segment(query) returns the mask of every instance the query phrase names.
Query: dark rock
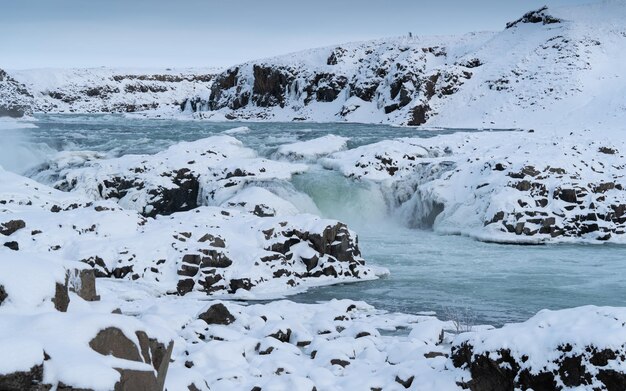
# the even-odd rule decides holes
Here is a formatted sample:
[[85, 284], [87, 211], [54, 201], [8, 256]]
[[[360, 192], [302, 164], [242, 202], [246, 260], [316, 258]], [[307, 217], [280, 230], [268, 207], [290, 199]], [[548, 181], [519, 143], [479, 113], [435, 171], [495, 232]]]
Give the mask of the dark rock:
[[600, 147], [598, 151], [601, 153], [608, 154], [612, 155], [617, 153], [617, 150], [612, 148], [606, 147]]
[[471, 372], [472, 380], [466, 385], [473, 391], [528, 389], [552, 391], [563, 389], [557, 384], [561, 383], [567, 387], [588, 387], [599, 382], [607, 389], [622, 390], [626, 382], [626, 374], [610, 371], [606, 372], [602, 367], [607, 365], [609, 361], [617, 357], [616, 352], [609, 349], [598, 351], [593, 347], [586, 347], [587, 352], [592, 352], [591, 358], [585, 354], [572, 354], [572, 345], [564, 345], [556, 349], [552, 363], [556, 366], [557, 370], [548, 370], [544, 368], [526, 368], [521, 371], [521, 364], [530, 358], [522, 355], [519, 362], [513, 357], [508, 349], [503, 348], [496, 351], [474, 354], [473, 347], [465, 343], [452, 347], [451, 359], [456, 368], [466, 368]]
[[206, 256], [201, 258], [200, 267], [205, 268], [205, 267], [224, 268], [231, 266], [233, 262], [227, 257], [222, 253], [215, 250], [206, 250], [202, 252], [204, 252]]
[[206, 311], [199, 315], [199, 319], [201, 319], [208, 324], [214, 324], [227, 325], [232, 323], [235, 321], [235, 317], [230, 313], [226, 306], [221, 303], [217, 303], [209, 307]]
[[143, 332], [139, 330], [136, 334], [139, 343], [139, 347], [119, 329], [111, 326], [99, 332], [89, 343], [90, 347], [95, 351], [103, 355], [111, 355], [117, 358], [151, 364], [158, 374], [153, 371], [142, 371], [116, 368], [121, 375], [121, 379], [115, 386], [115, 391], [147, 390], [163, 390], [165, 380], [173, 347], [173, 341], [167, 346], [149, 337]]
[[431, 110], [430, 106], [427, 104], [421, 104], [414, 107], [411, 113], [411, 117], [406, 125], [413, 126], [418, 126], [424, 124], [428, 120], [428, 115]]
[[218, 236], [214, 236], [210, 234], [206, 234], [197, 241], [202, 243], [208, 241], [210, 245], [214, 247], [225, 248], [225, 243], [224, 239], [223, 239]]
[[277, 340], [285, 343], [289, 343], [290, 339], [291, 339], [292, 331], [291, 329], [286, 329], [285, 331], [281, 330], [279, 330], [276, 332], [272, 334], [268, 335], [268, 337], [271, 337], [277, 339]]
[[189, 278], [190, 279], [182, 279], [178, 281], [177, 286], [177, 290], [178, 294], [182, 296], [192, 291], [195, 284], [194, 280]]
[[138, 348], [120, 329], [113, 327], [109, 327], [100, 331], [89, 343], [90, 347], [95, 351], [105, 356], [110, 355], [119, 358], [134, 361], [143, 361]]
[[32, 367], [29, 371], [23, 371], [0, 375], [0, 390], [7, 391], [42, 391], [52, 389], [51, 385], [41, 384], [43, 380], [43, 363]]
[[350, 365], [350, 362], [345, 360], [337, 359], [333, 359], [330, 361], [331, 365], [338, 365], [345, 368], [346, 366]]
[[301, 258], [302, 262], [306, 265], [307, 269], [307, 273], [316, 267], [317, 267], [319, 261], [319, 257], [316, 255], [312, 256], [314, 257], [308, 258]]
[[8, 295], [3, 285], [0, 285], [0, 306], [2, 305], [4, 301], [8, 298]]
[[156, 391], [163, 390], [159, 386], [153, 371], [144, 371], [127, 369], [123, 369], [115, 368], [121, 375], [119, 382], [114, 386], [114, 391]]
[[334, 49], [330, 55], [327, 60], [327, 65], [337, 65], [338, 63], [346, 52], [346, 49], [340, 48], [342, 47], [338, 47]]
[[67, 278], [64, 284], [57, 282], [55, 286], [55, 295], [52, 301], [54, 304], [56, 310], [62, 312], [66, 312], [68, 308], [70, 300], [68, 290], [68, 283]]
[[230, 282], [230, 292], [234, 293], [239, 289], [250, 290], [253, 286], [249, 278], [243, 278], [241, 279], [231, 279]]
[[0, 224], [0, 234], [7, 236], [11, 235], [17, 231], [26, 227], [25, 221], [21, 220], [10, 220], [10, 221]]
[[285, 102], [285, 94], [287, 90], [287, 86], [294, 80], [294, 76], [286, 69], [282, 68], [277, 68], [270, 66], [259, 65], [255, 64], [253, 67], [253, 76], [254, 80], [252, 101], [259, 107], [266, 107], [279, 106], [283, 107]]
[[405, 380], [402, 379], [398, 376], [396, 376], [395, 381], [400, 384], [405, 388], [410, 388], [414, 380], [414, 376], [411, 376]]
[[545, 6], [535, 11], [531, 11], [525, 14], [519, 19], [515, 21], [507, 23], [506, 26], [507, 29], [514, 27], [521, 23], [538, 23], [547, 24], [560, 23], [561, 20], [550, 15], [546, 13], [548, 8], [549, 7]]
[[18, 251], [19, 249], [19, 243], [15, 241], [10, 241], [12, 242], [6, 242], [4, 243], [4, 247], [6, 247], [14, 251]]
[[576, 203], [577, 201], [576, 191], [573, 189], [557, 189], [559, 190], [555, 191], [555, 195], [560, 199], [566, 202], [571, 203]]

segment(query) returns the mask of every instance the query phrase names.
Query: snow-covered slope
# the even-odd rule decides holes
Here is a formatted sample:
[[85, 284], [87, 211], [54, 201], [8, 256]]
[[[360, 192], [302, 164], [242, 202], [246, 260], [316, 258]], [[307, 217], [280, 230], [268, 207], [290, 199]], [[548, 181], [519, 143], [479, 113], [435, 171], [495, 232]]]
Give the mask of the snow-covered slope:
[[208, 85], [217, 70], [213, 69], [160, 69], [156, 70], [144, 69], [88, 68], [90, 69], [35, 69], [10, 72], [11, 76], [25, 84], [34, 97], [33, 110], [37, 112], [84, 113], [119, 112], [133, 112], [151, 110], [159, 112], [176, 112], [180, 110], [180, 106], [188, 96], [204, 96], [208, 94]]
[[605, 126], [619, 127], [626, 117], [626, 78], [622, 69], [626, 58], [626, 4], [622, 1], [608, 1], [594, 5], [540, 10], [529, 13], [498, 33], [475, 33], [457, 37], [407, 37], [349, 44], [306, 51], [280, 57], [250, 62], [233, 67], [216, 77], [209, 100], [195, 99], [200, 117], [219, 119], [346, 121], [458, 127], [532, 127], [569, 125], [579, 127]]

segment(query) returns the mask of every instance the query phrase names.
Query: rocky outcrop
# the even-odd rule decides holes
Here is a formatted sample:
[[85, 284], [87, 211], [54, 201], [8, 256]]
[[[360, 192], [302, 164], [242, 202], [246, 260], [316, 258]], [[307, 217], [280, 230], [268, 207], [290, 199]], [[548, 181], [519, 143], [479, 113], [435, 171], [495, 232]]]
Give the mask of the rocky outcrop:
[[[373, 45], [349, 50], [341, 47], [333, 48], [327, 64], [316, 67], [305, 65], [286, 65], [262, 62], [245, 64], [225, 71], [217, 77], [208, 100], [190, 100], [193, 111], [228, 111], [227, 118], [247, 117], [268, 118], [272, 108], [294, 110], [294, 115], [307, 115], [307, 106], [320, 103], [341, 102], [335, 120], [349, 117], [359, 106], [359, 102], [373, 102], [388, 115], [400, 110], [408, 125], [421, 125], [426, 121], [431, 110], [427, 103], [434, 98], [440, 99], [455, 93], [473, 74], [460, 66], [427, 72], [422, 69], [433, 58], [447, 56], [445, 47], [412, 47], [400, 48], [389, 45], [382, 49]], [[343, 102], [355, 100], [351, 98], [358, 98], [352, 105]], [[308, 119], [304, 116], [293, 119]]]
[[[467, 334], [459, 337], [452, 348], [451, 359], [455, 367], [467, 369], [471, 375], [471, 379], [463, 385], [473, 391], [518, 390], [561, 390], [579, 387], [592, 389], [621, 390], [626, 386], [626, 375], [623, 370], [625, 353], [623, 325], [622, 321], [623, 311], [615, 309], [596, 307], [583, 307], [579, 309], [556, 311], [543, 311], [525, 323], [508, 325], [500, 329]], [[616, 331], [605, 336], [595, 335], [604, 325]], [[524, 345], [516, 341], [533, 340], [532, 345]]]
[[537, 10], [531, 11], [523, 15], [520, 19], [510, 22], [506, 24], [506, 29], [511, 28], [523, 23], [536, 23], [549, 24], [560, 23], [561, 20], [552, 16], [547, 13], [548, 8], [549, 7], [545, 6]]
[[[300, 165], [255, 158], [236, 140], [225, 136], [175, 146], [162, 155], [131, 156], [99, 162], [99, 166], [87, 167], [66, 173], [65, 180], [77, 186], [73, 192], [64, 193], [9, 173], [5, 182], [0, 175], [0, 196], [9, 217], [4, 229], [23, 227], [11, 234], [11, 240], [20, 243], [18, 255], [32, 252], [61, 253], [70, 247], [72, 257], [91, 267], [91, 271], [80, 271], [59, 275], [57, 280], [64, 288], [63, 292], [73, 291], [87, 301], [98, 300], [94, 288], [94, 277], [139, 280], [154, 283], [164, 293], [184, 295], [190, 293], [247, 295], [247, 291], [262, 291], [265, 286], [292, 288], [297, 286], [377, 278], [384, 270], [367, 266], [361, 257], [356, 236], [343, 224], [309, 215], [300, 215], [295, 207], [266, 190], [247, 185], [257, 181], [290, 179], [294, 167], [300, 169]], [[198, 176], [208, 203], [225, 199], [224, 206], [199, 206], [192, 210], [160, 215], [155, 218], [140, 216], [150, 210], [145, 207], [155, 204], [149, 193], [150, 186], [168, 188], [170, 177], [157, 174], [170, 165], [175, 168], [179, 164], [205, 170]], [[137, 206], [135, 211], [120, 208], [111, 201], [87, 201], [78, 194], [93, 194], [95, 199], [103, 197], [97, 183], [107, 181], [110, 173], [120, 173], [139, 178], [132, 181], [135, 186], [117, 203]], [[29, 193], [36, 202], [24, 201], [14, 196], [19, 191]], [[241, 210], [229, 207], [231, 203], [244, 204]], [[47, 301], [55, 295], [50, 291]], [[243, 158], [230, 160], [231, 156]]]
[[0, 69], [0, 117], [6, 116], [10, 117], [17, 118], [32, 114], [34, 102], [33, 101], [33, 96], [25, 86], [7, 74], [4, 70]]
[[186, 108], [188, 98], [196, 95], [207, 96], [213, 79], [214, 71], [209, 69], [180, 71], [165, 69], [160, 73], [137, 74], [121, 70], [102, 68], [90, 69], [44, 70], [29, 70], [12, 72], [11, 76], [23, 83], [30, 92], [33, 110], [37, 112], [86, 113], [125, 113], [146, 111], [175, 112], [181, 107]]
[[585, 241], [597, 242], [608, 241], [623, 242], [626, 238], [626, 186], [620, 171], [626, 166], [626, 161], [619, 151], [626, 149], [622, 140], [605, 141], [602, 136], [589, 132], [559, 136], [544, 136], [531, 132], [498, 132], [475, 134], [457, 134], [429, 139], [403, 139], [385, 141], [346, 151], [337, 152], [322, 160], [324, 167], [337, 170], [347, 177], [376, 182], [389, 194], [389, 202], [393, 208], [402, 209], [408, 225], [415, 227], [431, 227], [440, 232], [466, 234], [487, 241], [518, 243]]
[[177, 291], [182, 296], [194, 290], [209, 294], [223, 292], [236, 293], [240, 290], [247, 291], [272, 279], [279, 279], [289, 286], [295, 286], [308, 279], [317, 278], [350, 279], [371, 278], [372, 271], [367, 268], [361, 256], [357, 240], [344, 224], [338, 223], [324, 227], [304, 230], [293, 224], [274, 218], [272, 225], [264, 224], [262, 231], [265, 254], [259, 256], [255, 264], [259, 270], [266, 270], [260, 274], [251, 270], [238, 276], [232, 274], [232, 270], [237, 268], [237, 260], [231, 259], [229, 241], [220, 240], [209, 247], [210, 243], [206, 242], [198, 248], [197, 252], [185, 254], [179, 264]]

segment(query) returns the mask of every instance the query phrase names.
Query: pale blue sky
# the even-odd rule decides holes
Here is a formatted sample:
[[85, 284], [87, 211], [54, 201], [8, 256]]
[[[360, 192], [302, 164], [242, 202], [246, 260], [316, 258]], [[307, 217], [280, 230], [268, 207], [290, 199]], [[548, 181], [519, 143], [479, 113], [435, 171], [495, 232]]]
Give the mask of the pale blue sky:
[[308, 2], [280, 0], [201, 1], [194, 0], [0, 0], [0, 68], [123, 66], [148, 67], [177, 66], [225, 66], [248, 60], [310, 48], [351, 41], [402, 35], [410, 31], [417, 35], [452, 34], [473, 31], [502, 30], [506, 22], [517, 18], [527, 11], [544, 5], [555, 6], [594, 2], [590, 0], [405, 0], [388, 1], [350, 0], [317, 0]]

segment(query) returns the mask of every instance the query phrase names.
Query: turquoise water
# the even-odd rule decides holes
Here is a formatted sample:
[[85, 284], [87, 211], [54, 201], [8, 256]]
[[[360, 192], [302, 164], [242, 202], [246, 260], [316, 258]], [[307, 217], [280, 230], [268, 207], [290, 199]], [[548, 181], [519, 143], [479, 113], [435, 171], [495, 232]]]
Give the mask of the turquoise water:
[[[414, 313], [433, 310], [445, 318], [447, 313], [460, 309], [474, 314], [477, 323], [500, 324], [504, 322], [524, 320], [539, 310], [546, 308], [555, 309], [589, 304], [626, 306], [626, 247], [611, 245], [566, 245], [520, 246], [482, 243], [462, 236], [442, 236], [427, 230], [408, 229], [387, 211], [384, 197], [378, 188], [348, 180], [336, 173], [314, 167], [309, 173], [294, 178], [291, 183], [282, 185], [312, 198], [319, 214], [347, 222], [359, 235], [364, 258], [371, 263], [387, 267], [392, 275], [382, 280], [312, 289], [291, 299], [304, 302], [343, 298], [363, 300], [381, 309]], [[219, 123], [188, 121], [130, 119], [119, 116], [58, 115], [38, 117], [36, 129], [4, 130], [4, 137], [16, 144], [0, 156], [0, 165], [14, 164], [17, 171], [43, 162], [56, 151], [96, 150], [114, 156], [130, 153], [154, 153], [182, 140], [191, 141], [239, 126], [250, 127], [249, 133], [233, 135], [261, 154], [269, 156], [280, 144], [306, 140], [329, 134], [350, 136], [349, 148], [389, 138], [402, 137], [430, 137], [459, 130], [420, 130], [379, 125], [290, 123]]]

